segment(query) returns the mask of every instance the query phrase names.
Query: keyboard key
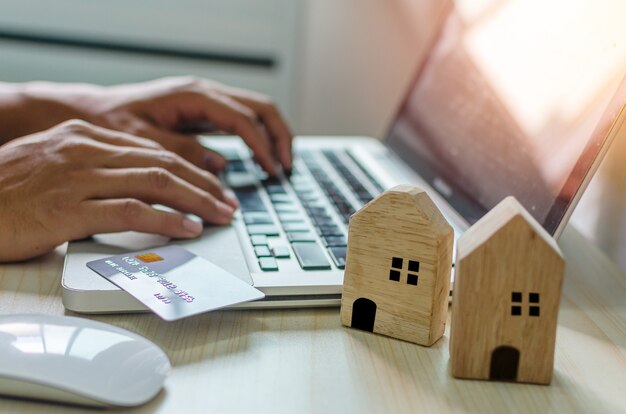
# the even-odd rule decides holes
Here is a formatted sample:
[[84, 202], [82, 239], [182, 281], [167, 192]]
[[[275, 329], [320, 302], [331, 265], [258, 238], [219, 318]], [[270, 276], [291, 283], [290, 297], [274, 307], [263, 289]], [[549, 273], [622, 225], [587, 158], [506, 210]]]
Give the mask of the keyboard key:
[[239, 159], [229, 159], [225, 169], [226, 172], [243, 172], [247, 171], [247, 169], [243, 160]]
[[292, 175], [289, 179], [293, 186], [298, 185], [310, 185], [311, 182], [310, 178], [300, 174], [294, 174], [292, 171]]
[[360, 160], [356, 158], [352, 152], [350, 151], [344, 151], [344, 152], [347, 156], [351, 158], [354, 163], [361, 171], [370, 181], [379, 193], [384, 191], [384, 187], [376, 180], [374, 178], [371, 174], [369, 170], [365, 169]]
[[294, 191], [299, 194], [302, 193], [302, 194], [307, 193], [313, 192], [315, 189], [311, 184], [307, 183], [294, 183], [293, 186]]
[[263, 180], [263, 185], [267, 187], [268, 186], [277, 185], [281, 185], [280, 179], [277, 177], [273, 177], [269, 176]]
[[305, 193], [298, 193], [298, 198], [304, 202], [320, 201], [320, 196], [316, 193], [312, 192], [309, 192]]
[[278, 217], [280, 222], [282, 223], [297, 222], [304, 222], [304, 218], [301, 214], [297, 213], [278, 213]]
[[219, 151], [222, 156], [228, 160], [229, 164], [228, 162], [226, 169], [230, 163], [230, 162], [234, 162], [237, 161], [242, 162], [242, 158], [238, 149], [236, 148], [221, 148]]
[[281, 179], [277, 177], [268, 177], [261, 182], [266, 189], [270, 187], [282, 188], [282, 186]]
[[[335, 208], [347, 223], [346, 215], [352, 214], [355, 210], [348, 199], [327, 174], [318, 162], [314, 162], [314, 155], [308, 157], [303, 157], [304, 162], [313, 176], [317, 181], [324, 192], [333, 204]], [[345, 164], [341, 157], [331, 150], [326, 150], [322, 153], [332, 165], [335, 170], [342, 176], [344, 180], [349, 186], [353, 193], [358, 194], [360, 191], [363, 195], [367, 191], [365, 187]]]
[[275, 258], [289, 258], [290, 256], [290, 251], [288, 247], [286, 246], [275, 246], [272, 250], [273, 254]]
[[274, 205], [274, 210], [278, 213], [295, 213], [299, 211], [296, 205], [292, 203], [281, 203], [283, 204], [278, 204]]
[[286, 194], [286, 190], [285, 189], [282, 185], [278, 184], [274, 184], [272, 185], [266, 185], [265, 188], [268, 194]]
[[347, 251], [347, 247], [343, 246], [344, 247], [332, 247], [328, 248], [328, 250], [336, 266], [340, 269], [345, 269], [345, 262]]
[[328, 217], [328, 213], [326, 207], [307, 207], [306, 210], [308, 214], [312, 217], [316, 217], [323, 216]]
[[[358, 195], [358, 197], [361, 201], [365, 200], [369, 201], [373, 197], [367, 190], [363, 184], [354, 174], [343, 160], [337, 151], [327, 150], [323, 150], [323, 154], [344, 179], [354, 193]], [[367, 174], [365, 175], [371, 179], [371, 175]], [[358, 163], [354, 163], [359, 167]], [[344, 153], [348, 156], [347, 152]]]
[[276, 194], [270, 194], [270, 200], [275, 204], [292, 203], [294, 199], [289, 195], [287, 194], [282, 194], [278, 193]]
[[262, 257], [260, 258], [259, 259], [259, 264], [260, 268], [264, 271], [278, 271], [278, 265], [276, 261], [273, 257]]
[[286, 222], [288, 223], [283, 223], [283, 229], [287, 232], [307, 232], [311, 230], [311, 226], [309, 224], [302, 222], [301, 223], [295, 222]]
[[301, 202], [305, 209], [314, 208], [324, 208], [324, 206], [319, 199], [314, 199], [316, 200], [302, 200]]
[[304, 270], [322, 270], [331, 269], [330, 264], [321, 247], [315, 243], [292, 243], [292, 247], [297, 258], [301, 266]]
[[265, 212], [244, 212], [243, 215], [244, 221], [247, 225], [254, 224], [273, 224], [273, 219], [269, 214]]
[[267, 224], [255, 224], [253, 225], [247, 225], [248, 234], [253, 235], [279, 236], [279, 231], [277, 227], [273, 225]]
[[258, 180], [262, 181], [267, 180], [267, 179], [269, 176], [263, 169], [260, 165], [255, 163], [254, 165], [253, 163], [253, 170], [254, 172], [258, 178]]
[[255, 254], [258, 257], [270, 257], [273, 255], [272, 254], [267, 246], [257, 246], [254, 248]]
[[337, 207], [340, 213], [343, 214], [352, 214], [356, 211], [351, 205], [345, 204], [338, 204]]
[[345, 237], [343, 236], [327, 236], [323, 238], [323, 242], [325, 246], [330, 247], [341, 246], [345, 246], [347, 245], [347, 241]]
[[266, 235], [253, 235], [249, 237], [253, 246], [257, 246], [268, 245], [268, 240]]
[[228, 186], [235, 189], [247, 187], [254, 187], [258, 183], [258, 179], [254, 173], [246, 172], [234, 172], [227, 172], [225, 175], [225, 180]]
[[312, 218], [315, 224], [319, 226], [330, 225], [332, 225], [336, 222], [329, 216], [317, 216], [319, 217], [314, 217]]
[[267, 211], [262, 199], [256, 189], [242, 189], [235, 191], [235, 195], [240, 203], [240, 207], [242, 212], [255, 211]]
[[327, 236], [342, 236], [345, 234], [344, 233], [338, 226], [334, 225], [325, 225], [321, 226], [317, 226], [318, 230], [318, 234], [319, 234], [324, 237]]
[[293, 232], [291, 233], [287, 233], [287, 237], [290, 242], [314, 242], [317, 240], [316, 239], [313, 233], [309, 232]]
[[357, 193], [358, 198], [364, 200], [370, 200], [374, 197], [366, 190], [362, 190]]

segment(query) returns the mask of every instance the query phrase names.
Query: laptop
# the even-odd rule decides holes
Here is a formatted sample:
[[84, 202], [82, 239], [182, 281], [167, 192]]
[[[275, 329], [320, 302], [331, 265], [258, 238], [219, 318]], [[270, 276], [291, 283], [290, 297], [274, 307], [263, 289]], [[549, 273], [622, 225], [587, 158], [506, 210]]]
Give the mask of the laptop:
[[426, 56], [419, 64], [383, 141], [365, 137], [296, 137], [294, 144], [294, 169], [291, 177], [267, 178], [238, 137], [198, 137], [203, 142], [221, 152], [230, 160], [221, 180], [242, 203], [230, 226], [207, 226], [202, 236], [195, 240], [172, 240], [156, 235], [133, 233], [104, 234], [69, 244], [62, 277], [62, 297], [66, 309], [88, 313], [147, 311], [137, 300], [86, 267], [87, 262], [109, 256], [166, 244], [178, 244], [218, 265], [267, 294], [264, 300], [237, 305], [241, 308], [339, 306], [345, 260], [349, 217], [380, 192], [399, 184], [412, 183], [425, 189], [453, 226], [457, 237], [507, 195], [514, 195], [552, 236], [558, 237], [613, 138], [626, 135], [626, 30], [617, 14], [594, 3], [564, 11], [522, 0], [506, 2], [484, 10], [485, 2], [471, 2], [451, 10], [437, 30]]

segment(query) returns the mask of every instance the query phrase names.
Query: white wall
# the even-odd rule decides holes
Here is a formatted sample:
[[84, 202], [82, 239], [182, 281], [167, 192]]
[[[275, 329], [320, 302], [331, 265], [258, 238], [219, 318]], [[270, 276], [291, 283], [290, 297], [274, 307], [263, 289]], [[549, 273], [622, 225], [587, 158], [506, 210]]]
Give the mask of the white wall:
[[423, 57], [426, 47], [450, 1], [414, 0], [309, 0], [305, 3], [302, 33], [302, 47], [300, 51], [299, 85], [296, 121], [296, 131], [301, 134], [357, 134], [381, 137], [419, 60]]

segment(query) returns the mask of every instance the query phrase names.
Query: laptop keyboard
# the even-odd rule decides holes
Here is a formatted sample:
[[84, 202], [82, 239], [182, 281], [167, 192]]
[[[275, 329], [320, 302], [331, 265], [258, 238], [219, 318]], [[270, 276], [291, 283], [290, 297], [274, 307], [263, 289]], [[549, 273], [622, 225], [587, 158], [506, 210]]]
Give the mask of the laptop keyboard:
[[[347, 247], [347, 227], [349, 216], [383, 190], [346, 150], [310, 150], [297, 152], [292, 174], [289, 179], [267, 178], [256, 180], [252, 178], [247, 185], [238, 185], [233, 190], [240, 203], [240, 207], [250, 244], [258, 261], [259, 268], [266, 272], [279, 271], [283, 262], [294, 259], [302, 270], [321, 270], [344, 269]], [[265, 175], [253, 161], [240, 158], [238, 154], [226, 154], [229, 161], [226, 171], [226, 181], [229, 182], [229, 175], [257, 177]]]

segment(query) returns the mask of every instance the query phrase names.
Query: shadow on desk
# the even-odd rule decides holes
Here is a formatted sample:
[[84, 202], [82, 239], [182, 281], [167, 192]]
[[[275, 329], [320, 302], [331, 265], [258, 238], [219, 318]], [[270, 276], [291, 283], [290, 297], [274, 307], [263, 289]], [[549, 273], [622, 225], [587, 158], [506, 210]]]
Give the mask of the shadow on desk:
[[[619, 412], [620, 408], [608, 401], [598, 399], [586, 382], [598, 376], [588, 377], [583, 372], [573, 376], [566, 352], [562, 353], [557, 349], [557, 360], [552, 384], [548, 386], [528, 384], [495, 382], [453, 378], [450, 372], [449, 359], [449, 332], [430, 348], [380, 336], [343, 328], [347, 337], [346, 354], [353, 355], [356, 373], [352, 376], [368, 390], [368, 397], [375, 389], [392, 391], [388, 398], [393, 400], [401, 412], [432, 412], [445, 411], [477, 413], [494, 412], [520, 412], [527, 413], [542, 412], [591, 412], [608, 413]], [[373, 407], [381, 403], [380, 396], [376, 396], [367, 404]], [[383, 401], [380, 408], [391, 405], [391, 401]], [[368, 361], [368, 364], [357, 364], [357, 361]]]

